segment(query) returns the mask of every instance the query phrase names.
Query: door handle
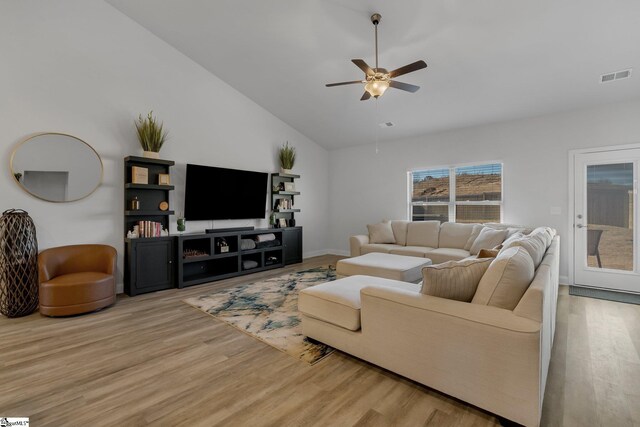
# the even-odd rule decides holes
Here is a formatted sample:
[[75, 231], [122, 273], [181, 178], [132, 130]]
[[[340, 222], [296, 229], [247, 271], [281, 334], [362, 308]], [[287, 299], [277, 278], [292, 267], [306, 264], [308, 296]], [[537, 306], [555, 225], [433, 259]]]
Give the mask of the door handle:
[[581, 224], [576, 224], [576, 227], [578, 228], [582, 228], [585, 226]]

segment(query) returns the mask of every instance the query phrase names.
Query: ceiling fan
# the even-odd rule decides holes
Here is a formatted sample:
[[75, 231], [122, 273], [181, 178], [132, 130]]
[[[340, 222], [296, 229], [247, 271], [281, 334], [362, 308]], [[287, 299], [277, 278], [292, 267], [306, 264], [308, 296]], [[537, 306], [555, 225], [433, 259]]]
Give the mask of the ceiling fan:
[[365, 79], [345, 82], [325, 84], [329, 87], [354, 84], [364, 84], [365, 91], [360, 101], [368, 100], [371, 97], [377, 98], [383, 95], [386, 90], [390, 87], [414, 93], [421, 88], [415, 85], [399, 82], [391, 79], [405, 74], [422, 69], [428, 66], [422, 59], [389, 72], [385, 69], [378, 66], [378, 42], [377, 29], [381, 18], [380, 14], [376, 13], [371, 16], [371, 20], [375, 28], [375, 68], [369, 67], [363, 59], [352, 59], [352, 62], [362, 70], [365, 74]]

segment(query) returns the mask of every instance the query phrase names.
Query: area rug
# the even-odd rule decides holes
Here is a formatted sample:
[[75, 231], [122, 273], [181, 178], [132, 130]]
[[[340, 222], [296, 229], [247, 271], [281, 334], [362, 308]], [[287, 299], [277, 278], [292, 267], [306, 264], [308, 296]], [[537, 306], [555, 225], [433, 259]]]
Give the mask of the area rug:
[[211, 293], [206, 295], [185, 299], [184, 302], [195, 307], [269, 345], [311, 365], [316, 363], [333, 352], [333, 348], [323, 344], [309, 341], [302, 335], [301, 321], [298, 309], [298, 294], [302, 289], [336, 279], [335, 266], [326, 265], [320, 267], [292, 273]]

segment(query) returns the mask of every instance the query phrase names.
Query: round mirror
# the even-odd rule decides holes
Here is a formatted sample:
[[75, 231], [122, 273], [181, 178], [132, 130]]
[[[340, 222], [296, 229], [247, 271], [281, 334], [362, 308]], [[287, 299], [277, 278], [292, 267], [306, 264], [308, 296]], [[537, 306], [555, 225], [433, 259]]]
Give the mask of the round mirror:
[[10, 163], [11, 171], [15, 179], [22, 188], [32, 195], [44, 200], [54, 202], [67, 202], [74, 201], [84, 198], [93, 193], [102, 181], [103, 167], [102, 162], [97, 152], [85, 142], [73, 136], [59, 133], [43, 133], [30, 137], [18, 144], [12, 154]]

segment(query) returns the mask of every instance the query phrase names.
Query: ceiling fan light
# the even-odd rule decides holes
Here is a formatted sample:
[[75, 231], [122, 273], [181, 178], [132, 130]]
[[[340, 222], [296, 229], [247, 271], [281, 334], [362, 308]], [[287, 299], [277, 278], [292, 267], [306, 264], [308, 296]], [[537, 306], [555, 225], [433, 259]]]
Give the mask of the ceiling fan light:
[[389, 86], [389, 81], [372, 80], [366, 83], [365, 90], [372, 96], [376, 98], [384, 94]]

